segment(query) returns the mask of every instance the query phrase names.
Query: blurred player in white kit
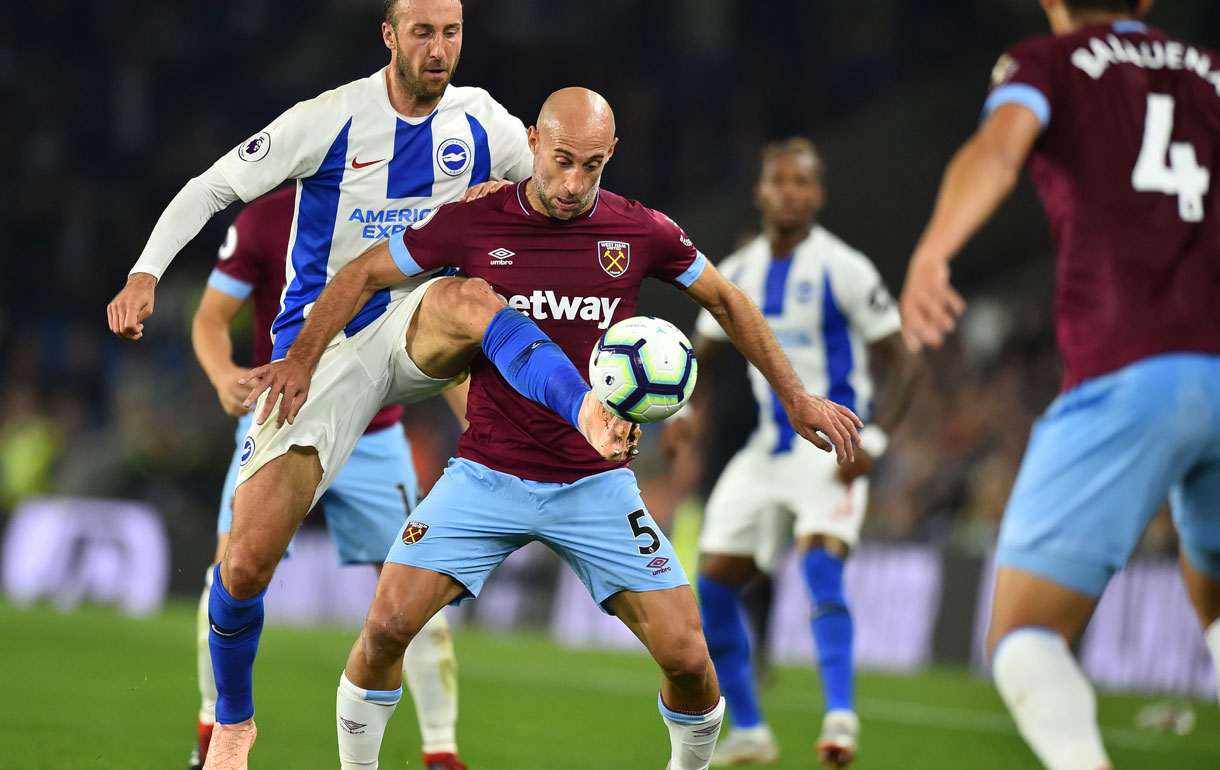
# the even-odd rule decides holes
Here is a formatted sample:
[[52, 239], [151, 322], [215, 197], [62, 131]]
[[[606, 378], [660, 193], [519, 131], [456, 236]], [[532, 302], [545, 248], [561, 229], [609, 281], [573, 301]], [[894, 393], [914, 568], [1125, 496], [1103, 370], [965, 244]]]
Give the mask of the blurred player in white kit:
[[[700, 543], [699, 592], [704, 630], [728, 706], [733, 729], [718, 744], [713, 764], [773, 763], [780, 750], [759, 708], [748, 637], [739, 612], [740, 589], [759, 572], [771, 574], [794, 536], [814, 612], [812, 624], [827, 707], [816, 752], [827, 767], [846, 767], [855, 756], [859, 724], [853, 704], [852, 621], [843, 587], [843, 562], [858, 540], [867, 501], [869, 471], [909, 401], [919, 362], [902, 345], [897, 309], [872, 263], [815, 222], [825, 199], [822, 163], [811, 141], [797, 137], [766, 146], [755, 200], [763, 219], [763, 233], [723, 261], [719, 268], [758, 304], [796, 372], [811, 391], [856, 411], [866, 423], [854, 461], [838, 465], [796, 436], [778, 399], [760, 373], [751, 366], [750, 373], [760, 424], [743, 449], [729, 462], [708, 500]], [[696, 352], [706, 370], [727, 338], [710, 314], [702, 313], [697, 323]], [[870, 356], [884, 366], [879, 410], [873, 417], [873, 380], [869, 370]]]

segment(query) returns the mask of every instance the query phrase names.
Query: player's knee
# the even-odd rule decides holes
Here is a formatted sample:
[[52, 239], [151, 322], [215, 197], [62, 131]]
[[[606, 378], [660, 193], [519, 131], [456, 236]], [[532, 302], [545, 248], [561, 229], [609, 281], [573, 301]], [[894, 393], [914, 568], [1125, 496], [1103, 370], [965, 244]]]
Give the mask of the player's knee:
[[461, 280], [456, 286], [452, 297], [453, 305], [448, 311], [460, 318], [470, 319], [479, 327], [484, 327], [505, 304], [504, 300], [499, 296], [488, 282], [480, 278], [467, 278]]
[[408, 646], [424, 625], [423, 621], [398, 611], [383, 611], [375, 605], [370, 610], [366, 620], [362, 637], [366, 659], [373, 665], [384, 665], [402, 656]]
[[657, 661], [667, 678], [681, 689], [702, 687], [712, 664], [709, 656], [708, 649], [702, 634], [696, 630], [692, 633], [688, 633], [668, 644], [657, 654]]
[[263, 558], [247, 549], [231, 546], [226, 554], [223, 564], [223, 571], [225, 578], [225, 589], [234, 598], [240, 600], [254, 596], [262, 591], [270, 584], [278, 559]]

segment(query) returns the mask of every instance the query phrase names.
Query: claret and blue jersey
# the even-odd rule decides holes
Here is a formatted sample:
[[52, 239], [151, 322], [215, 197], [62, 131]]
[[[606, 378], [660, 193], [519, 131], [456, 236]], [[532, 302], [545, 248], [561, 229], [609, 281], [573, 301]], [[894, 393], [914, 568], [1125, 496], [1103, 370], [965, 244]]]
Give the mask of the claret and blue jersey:
[[[818, 225], [790, 255], [773, 255], [766, 237], [758, 237], [724, 260], [719, 267], [726, 277], [744, 290], [761, 309], [795, 371], [809, 391], [851, 408], [868, 421], [874, 389], [868, 366], [868, 345], [899, 330], [900, 324], [896, 308], [877, 271], [867, 258]], [[752, 439], [775, 453], [790, 451], [797, 437], [780, 402], [761, 372], [750, 366], [750, 379], [759, 410], [759, 427]], [[709, 313], [702, 313], [697, 322], [697, 333], [708, 338], [728, 343], [726, 333]]]
[[[519, 180], [529, 175], [532, 163], [524, 126], [480, 88], [449, 87], [431, 115], [414, 119], [395, 112], [388, 97], [384, 70], [293, 106], [263, 131], [242, 143], [216, 165], [243, 200], [250, 201], [287, 179], [297, 179], [295, 215], [288, 245], [287, 282], [273, 327], [275, 359], [283, 357], [324, 285], [346, 264], [377, 243], [428, 217], [434, 208], [459, 198], [466, 188], [491, 179]], [[384, 312], [387, 305], [410, 291], [413, 283], [378, 292], [354, 317], [345, 332], [354, 334]]]

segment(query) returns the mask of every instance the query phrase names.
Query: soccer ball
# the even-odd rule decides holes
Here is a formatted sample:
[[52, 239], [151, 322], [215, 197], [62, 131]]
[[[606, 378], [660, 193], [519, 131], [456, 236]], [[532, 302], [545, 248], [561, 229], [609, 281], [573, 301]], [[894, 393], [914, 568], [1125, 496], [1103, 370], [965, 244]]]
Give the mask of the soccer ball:
[[623, 419], [639, 423], [660, 421], [677, 412], [688, 400], [695, 386], [697, 375], [697, 364], [691, 344], [685, 335], [671, 323], [654, 317], [636, 316], [616, 323], [605, 332], [594, 347], [590, 357], [589, 374], [591, 384], [599, 400], [609, 411]]

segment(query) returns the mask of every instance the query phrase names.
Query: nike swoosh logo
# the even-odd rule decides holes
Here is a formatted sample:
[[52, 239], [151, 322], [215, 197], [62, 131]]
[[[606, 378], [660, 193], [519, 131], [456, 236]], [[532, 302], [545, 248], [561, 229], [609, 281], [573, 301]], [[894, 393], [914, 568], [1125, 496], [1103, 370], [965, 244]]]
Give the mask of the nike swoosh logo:
[[359, 162], [354, 157], [351, 164], [353, 169], [358, 169], [362, 168], [382, 162], [387, 159], [384, 158], [369, 162]]

